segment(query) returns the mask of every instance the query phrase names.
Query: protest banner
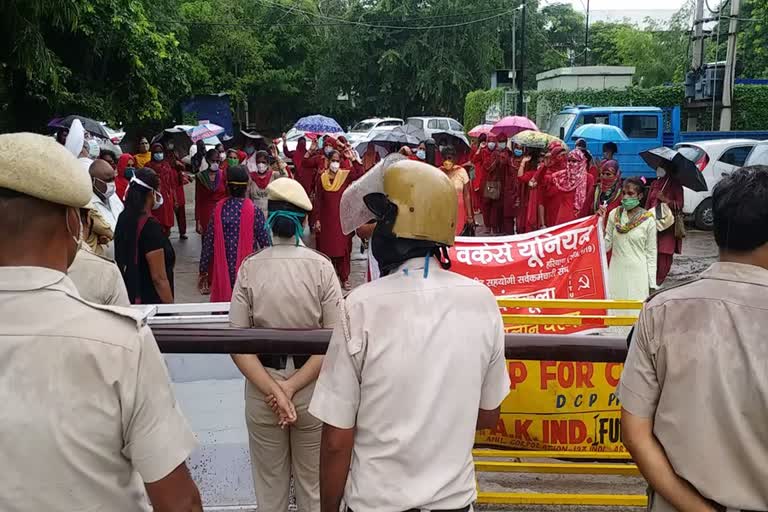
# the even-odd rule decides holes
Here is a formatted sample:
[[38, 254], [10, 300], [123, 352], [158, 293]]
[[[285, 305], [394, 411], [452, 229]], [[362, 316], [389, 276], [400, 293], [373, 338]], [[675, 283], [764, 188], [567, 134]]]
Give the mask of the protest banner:
[[529, 361], [512, 360], [507, 361], [511, 382], [509, 394], [501, 406], [501, 415], [496, 428], [477, 433], [475, 444], [514, 449], [604, 452], [622, 452], [627, 451], [621, 442], [620, 417], [620, 404], [615, 392], [623, 367], [622, 363], [549, 361]]

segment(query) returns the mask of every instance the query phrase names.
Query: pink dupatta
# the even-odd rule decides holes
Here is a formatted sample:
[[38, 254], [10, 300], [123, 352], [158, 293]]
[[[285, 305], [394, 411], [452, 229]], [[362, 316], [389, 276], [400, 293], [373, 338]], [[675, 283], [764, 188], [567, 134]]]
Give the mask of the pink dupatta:
[[[218, 202], [215, 208], [213, 220], [214, 224], [214, 247], [212, 263], [211, 302], [230, 302], [232, 293], [232, 287], [226, 255], [226, 247], [224, 237], [222, 215], [223, 206], [227, 199]], [[254, 236], [255, 208], [251, 200], [246, 197], [242, 203], [240, 216], [239, 235], [237, 248], [236, 271], [238, 270], [243, 260], [253, 252]]]

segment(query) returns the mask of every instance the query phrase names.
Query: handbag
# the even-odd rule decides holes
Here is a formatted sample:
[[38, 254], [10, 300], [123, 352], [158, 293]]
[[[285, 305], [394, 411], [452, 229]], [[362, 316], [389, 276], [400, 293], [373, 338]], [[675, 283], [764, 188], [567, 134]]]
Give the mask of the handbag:
[[680, 214], [675, 215], [674, 227], [675, 231], [675, 238], [681, 240], [686, 237], [686, 230], [684, 220], [682, 213], [678, 213]]
[[483, 198], [491, 200], [496, 200], [500, 198], [501, 192], [501, 185], [500, 181], [493, 181], [489, 180], [485, 182], [483, 193]]
[[676, 222], [676, 217], [668, 205], [664, 203], [658, 203], [655, 208], [656, 226], [658, 233], [666, 230], [673, 226]]

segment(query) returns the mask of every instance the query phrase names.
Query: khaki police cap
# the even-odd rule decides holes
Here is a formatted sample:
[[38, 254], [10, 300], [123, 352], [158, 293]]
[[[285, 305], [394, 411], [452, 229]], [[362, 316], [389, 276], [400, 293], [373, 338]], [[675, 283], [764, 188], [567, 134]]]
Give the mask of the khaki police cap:
[[303, 187], [297, 180], [285, 177], [274, 180], [267, 188], [268, 200], [277, 201], [282, 201], [287, 202], [305, 211], [312, 211], [312, 204], [306, 192]]
[[92, 186], [90, 177], [81, 167], [77, 159], [53, 138], [31, 133], [13, 133], [0, 135], [0, 187], [53, 203], [78, 208], [84, 207], [92, 198]]
[[384, 192], [390, 201], [398, 206], [398, 213], [392, 231], [399, 238], [431, 241], [450, 246], [454, 244], [458, 201], [457, 194], [453, 184], [445, 173], [426, 163], [402, 159], [389, 166], [384, 175]]

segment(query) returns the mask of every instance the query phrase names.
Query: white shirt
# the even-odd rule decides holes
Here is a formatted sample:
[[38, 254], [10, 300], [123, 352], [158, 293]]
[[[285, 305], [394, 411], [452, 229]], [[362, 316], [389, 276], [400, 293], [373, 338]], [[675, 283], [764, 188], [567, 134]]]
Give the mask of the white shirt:
[[371, 282], [353, 291], [342, 304], [339, 322], [334, 331], [314, 393], [309, 412], [327, 424], [344, 429], [356, 428], [351, 467], [345, 490], [345, 502], [355, 512], [397, 512], [414, 508], [433, 510], [462, 508], [477, 499], [472, 453], [478, 409], [493, 410], [499, 406], [508, 393], [510, 383], [505, 361], [503, 322], [494, 296], [486, 287], [462, 276], [442, 269], [434, 259], [430, 261], [428, 276], [424, 278], [424, 258], [417, 258], [407, 262], [391, 275]]
[[[105, 203], [98, 195], [94, 193], [91, 201], [96, 210], [98, 211], [110, 226], [114, 234], [118, 218], [124, 209], [124, 205], [117, 195], [113, 194]], [[114, 261], [114, 242], [111, 241], [103, 246], [105, 250], [103, 256]]]

